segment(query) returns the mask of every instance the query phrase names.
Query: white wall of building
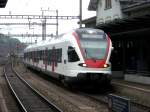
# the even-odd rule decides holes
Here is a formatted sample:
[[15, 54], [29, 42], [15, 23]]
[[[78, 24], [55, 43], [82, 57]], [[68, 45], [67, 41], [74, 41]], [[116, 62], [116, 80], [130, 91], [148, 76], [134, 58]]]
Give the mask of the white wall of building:
[[96, 23], [97, 25], [111, 21], [115, 19], [122, 18], [122, 15], [124, 14], [122, 14], [119, 0], [111, 0], [112, 5], [110, 6], [113, 6], [109, 9], [105, 9], [105, 4], [106, 0], [100, 0], [98, 1], [97, 14], [97, 18]]

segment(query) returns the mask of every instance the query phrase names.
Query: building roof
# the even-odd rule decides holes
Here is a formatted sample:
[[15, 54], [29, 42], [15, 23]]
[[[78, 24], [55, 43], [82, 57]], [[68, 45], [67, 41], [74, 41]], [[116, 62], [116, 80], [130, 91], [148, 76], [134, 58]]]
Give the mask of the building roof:
[[95, 22], [96, 24], [96, 16], [93, 16], [93, 17], [85, 19], [86, 20], [82, 20], [83, 25], [84, 24], [90, 23], [93, 22], [91, 23]]
[[89, 7], [88, 5], [88, 10], [95, 11], [96, 11], [97, 7], [97, 4], [98, 0], [90, 0]]
[[143, 0], [141, 2], [135, 3], [122, 8], [123, 12], [127, 12], [139, 9], [144, 8], [150, 7], [150, 0], [145, 0], [147, 1]]
[[[126, 17], [122, 18], [124, 19], [119, 19], [112, 21], [108, 23], [106, 23], [100, 24], [96, 26], [97, 28], [102, 29], [106, 32], [110, 34], [112, 36], [117, 36], [119, 37], [121, 35], [125, 35], [127, 34], [136, 32], [137, 33], [141, 31], [148, 31], [149, 33], [150, 29], [150, 14], [146, 12], [145, 13], [141, 13], [137, 15], [134, 15], [134, 14], [130, 16]], [[136, 10], [150, 7], [150, 0], [120, 0], [121, 5], [122, 9], [122, 10], [124, 13], [134, 11]], [[90, 0], [89, 6], [88, 9], [91, 10], [96, 10], [96, 7], [95, 2], [99, 0]], [[88, 23], [88, 20], [85, 20], [85, 22], [87, 21]]]
[[0, 8], [4, 8], [5, 7], [8, 0], [0, 0]]
[[143, 29], [141, 30], [150, 30], [150, 14], [145, 14], [141, 15], [133, 17], [128, 17], [123, 19], [119, 19], [108, 23], [101, 24], [97, 26], [95, 27], [97, 27], [104, 30], [105, 32], [109, 32], [109, 33], [117, 35], [124, 34], [131, 32], [133, 32], [136, 28], [136, 31]]
[[[142, 5], [147, 5], [145, 4], [150, 3], [150, 0], [119, 0], [122, 8], [124, 10], [131, 8], [130, 9], [129, 11], [131, 11], [131, 10], [136, 8], [137, 7], [141, 6]], [[98, 2], [98, 0], [90, 0], [88, 8], [88, 10], [95, 11], [96, 11]]]

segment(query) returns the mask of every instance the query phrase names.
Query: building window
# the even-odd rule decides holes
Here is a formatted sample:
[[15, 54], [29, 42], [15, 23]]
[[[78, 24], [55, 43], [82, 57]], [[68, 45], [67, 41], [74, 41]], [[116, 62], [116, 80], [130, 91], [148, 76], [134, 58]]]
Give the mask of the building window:
[[109, 9], [113, 7], [112, 6], [111, 0], [105, 0], [105, 9]]

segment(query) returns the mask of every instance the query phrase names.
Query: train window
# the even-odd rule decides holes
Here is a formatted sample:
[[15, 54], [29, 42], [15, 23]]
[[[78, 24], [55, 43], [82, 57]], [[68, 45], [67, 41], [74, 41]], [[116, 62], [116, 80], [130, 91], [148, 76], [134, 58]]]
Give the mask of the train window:
[[34, 60], [36, 63], [36, 51], [34, 51]]
[[34, 52], [30, 52], [31, 54], [32, 61], [34, 57]]
[[35, 51], [33, 51], [33, 60], [35, 63]]
[[48, 51], [44, 50], [44, 57], [43, 55], [44, 59], [43, 58], [44, 62], [43, 60], [44, 63], [42, 64], [46, 64], [47, 58], [47, 52]]
[[38, 62], [40, 60], [39, 57], [40, 59], [39, 51], [37, 51], [37, 58]]
[[57, 49], [56, 53], [57, 51], [56, 55], [57, 53], [57, 62], [60, 63], [62, 62], [62, 49]]
[[44, 63], [44, 49], [42, 52], [42, 59]]
[[42, 49], [40, 52], [40, 60], [42, 60]]
[[24, 53], [24, 59], [26, 59], [26, 53]]
[[53, 54], [54, 52], [53, 57], [53, 58], [56, 68], [57, 66], [57, 56], [58, 58], [57, 53], [57, 49], [53, 49]]
[[45, 56], [44, 50], [42, 50], [42, 56], [43, 64], [45, 64], [45, 59], [44, 54]]
[[37, 62], [39, 62], [39, 51], [36, 51], [36, 54]]
[[45, 53], [45, 64], [48, 64], [48, 48], [46, 48]]
[[68, 62], [74, 62], [79, 61], [79, 58], [74, 48], [70, 46], [68, 48]]
[[44, 62], [44, 50], [42, 50], [42, 59]]
[[39, 60], [41, 60], [41, 51], [39, 51]]
[[34, 51], [34, 62], [36, 62], [36, 51]]
[[48, 65], [51, 65], [51, 50], [48, 50]]

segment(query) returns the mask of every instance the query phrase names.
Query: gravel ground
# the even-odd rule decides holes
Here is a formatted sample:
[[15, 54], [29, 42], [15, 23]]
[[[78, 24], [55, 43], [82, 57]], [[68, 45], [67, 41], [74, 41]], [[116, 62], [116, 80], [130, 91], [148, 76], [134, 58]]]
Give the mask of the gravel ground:
[[83, 96], [60, 87], [59, 87], [53, 83], [52, 83], [49, 81], [45, 80], [42, 78], [41, 78], [32, 72], [31, 72], [25, 68], [21, 63], [14, 68], [20, 73], [21, 73], [24, 78], [37, 89], [45, 96], [51, 101], [60, 107], [65, 112], [108, 112], [107, 106], [103, 105], [105, 104], [100, 104], [99, 102], [93, 101], [89, 98]]

